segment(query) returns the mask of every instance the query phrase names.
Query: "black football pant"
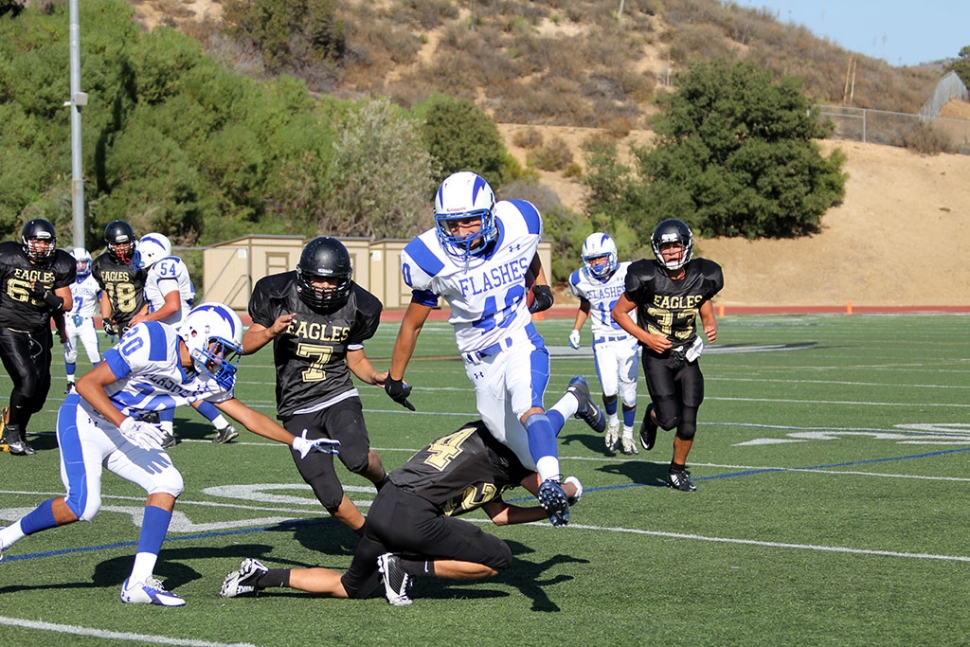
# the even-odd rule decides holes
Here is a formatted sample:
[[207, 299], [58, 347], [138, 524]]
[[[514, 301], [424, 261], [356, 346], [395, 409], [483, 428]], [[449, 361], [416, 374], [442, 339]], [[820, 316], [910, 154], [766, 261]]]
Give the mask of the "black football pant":
[[21, 332], [0, 327], [0, 358], [13, 383], [13, 389], [10, 396], [10, 410], [8, 424], [19, 425], [21, 434], [26, 433], [26, 427], [32, 415], [43, 408], [51, 385], [50, 367], [52, 358], [51, 351], [53, 340], [51, 330], [47, 329], [33, 332]]

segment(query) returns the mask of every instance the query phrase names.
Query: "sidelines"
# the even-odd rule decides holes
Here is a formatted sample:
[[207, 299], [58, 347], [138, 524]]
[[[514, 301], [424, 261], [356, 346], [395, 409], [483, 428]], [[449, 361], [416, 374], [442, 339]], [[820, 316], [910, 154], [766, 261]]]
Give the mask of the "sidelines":
[[0, 625], [4, 625], [38, 630], [49, 631], [57, 633], [121, 641], [168, 645], [183, 647], [257, 647], [251, 643], [223, 643], [204, 641], [192, 639], [182, 639], [126, 632], [119, 632], [82, 627], [74, 625], [66, 625], [12, 618], [0, 616]]

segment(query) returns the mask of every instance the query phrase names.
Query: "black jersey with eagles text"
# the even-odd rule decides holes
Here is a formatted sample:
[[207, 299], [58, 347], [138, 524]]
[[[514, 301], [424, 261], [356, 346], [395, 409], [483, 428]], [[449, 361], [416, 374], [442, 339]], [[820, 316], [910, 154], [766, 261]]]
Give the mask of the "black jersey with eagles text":
[[494, 438], [482, 421], [476, 421], [449, 435], [437, 440], [418, 452], [402, 466], [388, 475], [394, 485], [418, 495], [437, 506], [447, 515], [455, 516], [471, 511], [500, 498], [504, 491], [521, 483], [531, 472], [525, 468], [511, 450]]
[[348, 347], [360, 345], [376, 333], [383, 305], [375, 296], [353, 282], [346, 305], [329, 313], [321, 313], [312, 309], [302, 301], [297, 290], [299, 277], [295, 271], [268, 276], [258, 281], [251, 296], [248, 309], [254, 323], [270, 329], [279, 316], [291, 313], [296, 315], [287, 329], [274, 338], [274, 359], [277, 375], [276, 393], [278, 416], [284, 420], [296, 412], [318, 405], [355, 388], [345, 358]]
[[693, 343], [697, 336], [696, 319], [700, 305], [714, 296], [723, 288], [723, 276], [721, 268], [716, 262], [697, 257], [683, 266], [687, 274], [680, 280], [672, 280], [666, 270], [654, 260], [648, 259], [639, 260], [630, 265], [626, 274], [625, 287], [627, 298], [637, 305], [638, 325], [648, 333], [665, 335], [676, 347]]
[[145, 303], [144, 290], [146, 275], [144, 271], [118, 261], [105, 251], [94, 260], [92, 266], [92, 274], [99, 285], [108, 297], [112, 310], [111, 317], [120, 330], [127, 328], [131, 319], [141, 310]]
[[50, 293], [59, 288], [71, 285], [76, 280], [76, 261], [70, 254], [60, 249], [56, 249], [52, 257], [45, 263], [35, 265], [29, 260], [20, 243], [9, 241], [0, 243], [0, 326], [14, 330], [33, 332], [50, 327], [51, 308], [44, 301], [30, 297], [31, 282], [36, 281], [42, 284]]

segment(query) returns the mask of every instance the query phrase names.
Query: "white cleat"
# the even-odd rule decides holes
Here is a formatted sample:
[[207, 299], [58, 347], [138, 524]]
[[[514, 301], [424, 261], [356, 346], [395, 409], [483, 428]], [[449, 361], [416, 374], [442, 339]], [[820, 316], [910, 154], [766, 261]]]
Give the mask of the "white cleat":
[[622, 437], [622, 453], [628, 455], [635, 455], [639, 454], [638, 447], [637, 449], [636, 443], [632, 437]]
[[619, 432], [620, 424], [618, 420], [614, 420], [609, 423], [605, 437], [605, 445], [608, 451], [615, 451], [619, 440]]
[[161, 582], [153, 577], [149, 577], [143, 583], [130, 583], [126, 579], [121, 594], [121, 602], [132, 604], [149, 604], [170, 607], [185, 606], [185, 601], [175, 593], [165, 590]]

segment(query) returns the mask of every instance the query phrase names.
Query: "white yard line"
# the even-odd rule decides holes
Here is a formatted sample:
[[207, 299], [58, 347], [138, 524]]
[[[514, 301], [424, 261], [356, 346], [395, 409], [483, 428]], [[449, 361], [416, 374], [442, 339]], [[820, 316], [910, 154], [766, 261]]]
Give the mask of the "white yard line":
[[250, 643], [225, 643], [188, 639], [175, 638], [153, 635], [139, 634], [128, 632], [120, 632], [91, 628], [20, 619], [0, 616], [0, 625], [4, 625], [71, 635], [93, 637], [101, 639], [177, 646], [184, 647], [256, 647]]

